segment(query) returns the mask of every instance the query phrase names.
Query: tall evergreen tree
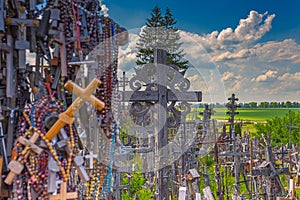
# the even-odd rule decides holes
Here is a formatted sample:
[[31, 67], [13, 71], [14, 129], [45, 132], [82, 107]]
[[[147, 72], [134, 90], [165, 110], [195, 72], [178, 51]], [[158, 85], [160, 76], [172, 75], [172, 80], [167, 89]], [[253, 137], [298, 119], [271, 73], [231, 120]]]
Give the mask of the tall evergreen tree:
[[182, 43], [178, 42], [181, 38], [178, 29], [175, 27], [176, 21], [171, 12], [169, 8], [166, 8], [166, 10], [164, 18], [164, 27], [166, 30], [165, 39], [164, 37], [167, 48], [168, 62], [168, 64], [173, 64], [177, 66], [182, 69], [187, 69], [188, 65], [188, 61], [183, 59], [184, 55], [183, 50], [181, 47]]
[[162, 45], [166, 48], [167, 52], [168, 59], [167, 64], [173, 64], [182, 69], [187, 69], [188, 65], [187, 66], [188, 61], [182, 59], [184, 55], [181, 47], [182, 43], [179, 42], [180, 38], [180, 35], [177, 28], [175, 27], [176, 21], [171, 12], [169, 8], [167, 8], [164, 17], [161, 13], [161, 9], [156, 5], [151, 14], [151, 18], [146, 19], [146, 26], [142, 30], [137, 46], [138, 51], [137, 55], [137, 65], [142, 65], [148, 63], [153, 63], [154, 61], [153, 50], [161, 45]]

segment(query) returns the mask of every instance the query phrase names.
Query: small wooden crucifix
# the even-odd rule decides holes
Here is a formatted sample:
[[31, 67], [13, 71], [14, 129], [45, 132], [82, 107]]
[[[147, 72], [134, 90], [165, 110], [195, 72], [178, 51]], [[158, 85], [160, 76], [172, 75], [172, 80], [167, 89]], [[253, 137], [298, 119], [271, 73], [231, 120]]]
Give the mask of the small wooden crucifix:
[[55, 195], [50, 195], [50, 200], [61, 200], [76, 199], [78, 196], [77, 192], [69, 192], [68, 194], [67, 189], [67, 184], [66, 182], [62, 182], [60, 186], [60, 193]]
[[[29, 153], [31, 150], [37, 152], [35, 153], [40, 154], [42, 151], [42, 149], [38, 147], [38, 146], [34, 144], [37, 140], [39, 138], [39, 134], [36, 132], [34, 132], [33, 136], [28, 140], [21, 136], [16, 140], [22, 144], [26, 145], [26, 146], [22, 152], [22, 155], [24, 155], [24, 159], [26, 159], [29, 155]], [[8, 167], [10, 170], [10, 171], [4, 182], [9, 185], [11, 185], [13, 180], [14, 179], [16, 175], [21, 173], [24, 167], [24, 165], [19, 162], [15, 160], [11, 160], [8, 166]]]

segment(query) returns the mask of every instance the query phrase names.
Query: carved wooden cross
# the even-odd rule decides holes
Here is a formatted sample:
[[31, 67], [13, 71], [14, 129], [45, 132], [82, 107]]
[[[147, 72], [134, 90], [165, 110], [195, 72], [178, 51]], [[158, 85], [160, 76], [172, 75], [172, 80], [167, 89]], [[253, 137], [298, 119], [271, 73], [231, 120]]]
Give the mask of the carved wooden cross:
[[81, 107], [84, 103], [84, 101], [87, 101], [94, 106], [99, 110], [102, 110], [104, 107], [104, 103], [98, 99], [93, 95], [92, 94], [95, 89], [101, 84], [101, 81], [96, 78], [94, 79], [93, 79], [91, 83], [84, 89], [81, 88], [71, 81], [70, 80], [65, 84], [65, 88], [69, 90], [71, 92], [78, 96], [77, 98], [67, 110], [59, 115], [59, 119], [56, 122], [47, 133], [46, 136], [47, 139], [52, 140], [54, 136], [56, 136], [60, 131], [66, 124], [72, 124], [74, 120], [73, 116]]
[[85, 155], [85, 158], [89, 159], [89, 165], [90, 169], [93, 169], [93, 159], [96, 158], [97, 158], [97, 154], [93, 154], [93, 151], [89, 151], [91, 152], [87, 155]]
[[39, 26], [39, 22], [38, 20], [26, 19], [26, 12], [25, 7], [21, 6], [20, 6], [18, 10], [19, 10], [19, 18], [6, 18], [6, 25], [11, 26], [18, 26], [18, 40], [15, 41], [15, 47], [18, 51], [19, 63], [19, 69], [25, 69], [26, 67], [26, 57], [25, 50], [30, 48], [30, 43], [26, 39], [27, 27], [33, 27], [35, 28]]
[[38, 27], [39, 23], [39, 21], [37, 20], [27, 19], [23, 17], [19, 17], [21, 18], [6, 18], [6, 24], [12, 26], [18, 26], [19, 28], [19, 32], [18, 39], [15, 44], [15, 48], [19, 50], [22, 50], [29, 49], [30, 43], [29, 45], [29, 41], [26, 41], [26, 27]]
[[28, 148], [26, 149], [30, 148], [30, 149], [38, 154], [41, 154], [43, 150], [43, 149], [38, 146], [34, 144], [39, 136], [39, 134], [35, 132], [32, 137], [28, 140], [22, 136], [21, 136], [16, 140], [20, 143], [24, 145], [25, 145], [25, 149]]
[[60, 193], [55, 195], [50, 195], [50, 200], [61, 200], [76, 199], [78, 196], [77, 192], [69, 192], [68, 194], [67, 189], [67, 184], [66, 182], [62, 182], [60, 186]]
[[[35, 132], [34, 132], [33, 136], [28, 140], [21, 136], [16, 140], [22, 144], [26, 145], [26, 146], [22, 152], [22, 155], [24, 155], [24, 159], [26, 159], [29, 155], [29, 153], [31, 150], [37, 152], [35, 153], [40, 154], [42, 151], [42, 149], [38, 147], [38, 146], [34, 144], [37, 140], [39, 138], [39, 134]], [[10, 170], [10, 171], [4, 182], [9, 185], [11, 185], [13, 180], [15, 177], [17, 175], [21, 173], [24, 167], [24, 165], [19, 162], [15, 160], [11, 160], [8, 166], [8, 167]]]
[[[64, 30], [63, 24], [60, 24], [59, 27], [58, 32], [59, 30], [58, 36], [59, 34], [59, 39], [56, 39], [52, 40], [56, 43], [55, 47], [55, 51], [53, 57], [52, 61], [51, 59], [52, 65], [57, 66], [58, 64], [58, 57], [60, 57], [60, 67], [56, 68], [55, 72], [55, 76], [51, 87], [53, 88], [51, 89], [56, 89], [57, 87], [58, 82], [60, 78], [60, 76], [64, 77], [67, 76], [67, 58], [66, 51], [67, 53], [66, 46], [66, 37], [63, 30]], [[59, 53], [59, 55], [57, 54]], [[59, 49], [59, 52], [58, 51]]]

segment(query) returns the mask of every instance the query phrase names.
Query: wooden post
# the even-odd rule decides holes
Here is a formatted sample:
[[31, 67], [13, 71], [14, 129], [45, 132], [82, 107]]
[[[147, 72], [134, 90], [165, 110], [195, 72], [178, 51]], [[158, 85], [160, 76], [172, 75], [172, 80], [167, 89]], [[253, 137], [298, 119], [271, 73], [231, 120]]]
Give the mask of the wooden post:
[[211, 188], [208, 186], [203, 189], [204, 197], [207, 199], [211, 200], [215, 200], [215, 199], [211, 191]]
[[[250, 176], [252, 175], [253, 165], [253, 143], [251, 135], [250, 136]], [[251, 176], [250, 181], [250, 192], [251, 194], [250, 199], [252, 198], [253, 194], [253, 179]]]
[[295, 197], [295, 183], [294, 179], [290, 179], [289, 182], [289, 194], [291, 199], [294, 199]]
[[237, 150], [236, 145], [237, 147], [236, 135], [234, 127], [231, 128], [233, 128], [232, 131], [233, 143], [234, 159], [234, 168], [235, 182], [236, 186], [237, 194], [239, 194], [239, 189], [240, 189], [239, 187], [240, 183], [239, 185], [240, 179], [240, 156], [237, 154]]
[[13, 39], [12, 35], [8, 34], [7, 37], [7, 42], [9, 49], [9, 51], [6, 58], [6, 65], [7, 73], [6, 78], [7, 76], [6, 83], [6, 96], [11, 98], [15, 96], [16, 95], [15, 78], [15, 71], [13, 61], [14, 63], [13, 52]]
[[[27, 28], [25, 23], [19, 23], [18, 39], [15, 43], [15, 48], [19, 50], [18, 51], [19, 65], [18, 64], [19, 69], [26, 69], [26, 55], [25, 50], [30, 48], [30, 44], [27, 40], [26, 42], [26, 36]], [[26, 19], [26, 8], [22, 6], [21, 5], [18, 9], [19, 18], [22, 19]]]
[[[0, 137], [2, 149], [2, 160], [4, 157], [5, 169], [7, 169], [8, 163], [7, 153], [6, 149], [5, 138], [3, 130], [4, 126], [3, 128], [3, 124], [2, 120], [4, 119], [1, 120], [0, 118]], [[1, 109], [1, 101], [0, 103], [0, 114], [3, 118], [2, 114]], [[1, 169], [0, 174], [2, 171]], [[2, 166], [1, 167], [2, 169]]]
[[5, 13], [4, 15], [5, 11], [5, 0], [0, 0], [0, 32], [5, 32], [5, 25], [4, 21]]
[[[66, 77], [67, 75], [67, 58], [66, 51], [67, 53], [66, 46], [66, 41], [65, 36], [63, 31], [60, 32], [60, 37], [61, 45], [60, 50], [61, 66], [61, 72], [62, 77]], [[60, 28], [61, 29], [63, 30], [63, 25], [61, 25]]]
[[185, 187], [180, 187], [179, 190], [179, 195], [178, 199], [181, 200], [185, 200], [186, 199], [185, 196], [186, 198], [186, 194], [187, 188]]
[[201, 194], [200, 193], [196, 193], [196, 200], [201, 200]]
[[3, 161], [3, 157], [0, 157], [0, 194], [2, 194], [2, 175]]
[[173, 193], [171, 189], [169, 196], [169, 200], [173, 200]]
[[67, 190], [67, 184], [66, 182], [62, 182], [60, 186], [60, 193], [56, 195], [50, 195], [50, 200], [61, 200], [76, 199], [78, 196], [77, 192], [72, 192], [68, 193]]
[[8, 190], [3, 188], [2, 183], [2, 175], [3, 163], [3, 159], [4, 158], [0, 157], [0, 199], [7, 199], [9, 196], [9, 192]]
[[36, 0], [30, 0], [29, 4], [30, 6], [30, 10], [36, 10]]
[[95, 106], [98, 110], [102, 110], [104, 107], [104, 103], [96, 98], [96, 97], [90, 94], [94, 93], [92, 92], [102, 83], [96, 78], [92, 80], [92, 82], [87, 86], [86, 90], [81, 88], [71, 81], [69, 81], [65, 84], [65, 88], [72, 92], [78, 96], [77, 98], [67, 110], [59, 115], [59, 119], [56, 122], [47, 133], [46, 136], [47, 139], [52, 140], [54, 136], [56, 136], [63, 127], [67, 124], [72, 124], [74, 120], [73, 116], [81, 107], [84, 103], [84, 101], [88, 101], [91, 104]]
[[[166, 77], [164, 77], [165, 74], [158, 73], [161, 65], [167, 65], [167, 55], [165, 50], [159, 49], [154, 49], [154, 56], [156, 68], [157, 76], [157, 82], [160, 82], [157, 86], [158, 90], [158, 102], [159, 106], [157, 112], [157, 124], [155, 132], [156, 132], [156, 154], [159, 154], [159, 152], [166, 153], [162, 150], [168, 143], [168, 127], [166, 122], [167, 116], [167, 90], [165, 82], [166, 82]], [[158, 200], [164, 200], [168, 199], [168, 180], [166, 167], [162, 167], [158, 172]], [[160, 165], [164, 165], [163, 163], [167, 160], [166, 155], [157, 155], [159, 160], [158, 168]]]
[[292, 179], [290, 179], [289, 182], [289, 190], [288, 197], [276, 197], [276, 200], [294, 200], [295, 198], [295, 181]]
[[49, 193], [54, 193], [56, 190], [56, 174], [60, 171], [60, 167], [59, 166], [52, 156], [50, 155], [49, 154], [48, 163], [48, 174], [47, 191]]
[[[11, 105], [12, 107], [15, 103], [16, 89], [16, 71], [14, 68], [14, 52], [13, 47], [14, 41], [12, 35], [8, 34], [7, 37], [7, 44], [9, 48], [9, 51], [6, 57], [6, 97], [12, 99], [10, 107]], [[15, 126], [14, 124], [9, 123], [7, 130], [6, 148], [7, 152], [7, 156], [11, 156], [11, 151], [13, 147], [13, 141]]]

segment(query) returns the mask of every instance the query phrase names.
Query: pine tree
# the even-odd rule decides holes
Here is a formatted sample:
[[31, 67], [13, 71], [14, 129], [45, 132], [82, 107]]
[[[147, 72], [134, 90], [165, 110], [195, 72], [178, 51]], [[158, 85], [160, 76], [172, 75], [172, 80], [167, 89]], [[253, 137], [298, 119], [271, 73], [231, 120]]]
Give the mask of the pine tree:
[[154, 62], [153, 49], [156, 47], [159, 40], [162, 40], [162, 34], [157, 32], [162, 30], [163, 20], [164, 22], [161, 12], [160, 8], [157, 6], [152, 10], [151, 17], [152, 18], [146, 19], [146, 25], [142, 30], [139, 40], [137, 44], [138, 51], [137, 56], [138, 60], [136, 61], [137, 65], [143, 65], [147, 63], [152, 63]]
[[171, 12], [169, 8], [166, 8], [165, 16], [162, 16], [160, 8], [156, 5], [151, 14], [151, 18], [146, 19], [146, 26], [142, 30], [137, 46], [138, 51], [137, 55], [137, 65], [143, 65], [147, 63], [154, 63], [153, 49], [158, 47], [162, 44], [166, 47], [168, 59], [167, 64], [172, 64], [176, 65], [179, 69], [187, 69], [188, 65], [187, 66], [188, 61], [182, 59], [184, 55], [182, 49], [180, 49], [182, 43], [179, 42], [180, 38], [180, 35], [177, 28], [175, 27], [176, 21]]
[[182, 43], [178, 43], [181, 38], [177, 28], [175, 27], [176, 21], [171, 12], [169, 8], [166, 8], [166, 11], [164, 19], [164, 28], [167, 30], [165, 36], [165, 41], [167, 45], [168, 64], [173, 64], [180, 68], [181, 69], [187, 69], [188, 67], [188, 61], [184, 60], [183, 59], [184, 56], [183, 49], [180, 49]]

